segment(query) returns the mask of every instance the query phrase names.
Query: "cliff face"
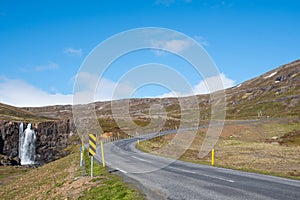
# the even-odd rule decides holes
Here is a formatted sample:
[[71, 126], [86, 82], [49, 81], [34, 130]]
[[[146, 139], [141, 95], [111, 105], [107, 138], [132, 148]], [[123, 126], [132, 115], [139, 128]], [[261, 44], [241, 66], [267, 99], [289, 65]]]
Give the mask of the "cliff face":
[[2, 154], [7, 155], [11, 157], [15, 157], [18, 156], [19, 132], [19, 127], [20, 123], [16, 122], [0, 121], [0, 154]]
[[[75, 133], [75, 127], [73, 123], [68, 120], [63, 120], [61, 121], [49, 121], [37, 123], [33, 123], [32, 126], [33, 129], [36, 133], [36, 156], [35, 161], [37, 164], [41, 164], [50, 162], [60, 157], [64, 156], [68, 153], [61, 151], [67, 147], [70, 142], [70, 137]], [[19, 130], [20, 122], [0, 121], [0, 154], [3, 154], [13, 158], [18, 157], [19, 147]], [[24, 123], [24, 129], [28, 126]]]

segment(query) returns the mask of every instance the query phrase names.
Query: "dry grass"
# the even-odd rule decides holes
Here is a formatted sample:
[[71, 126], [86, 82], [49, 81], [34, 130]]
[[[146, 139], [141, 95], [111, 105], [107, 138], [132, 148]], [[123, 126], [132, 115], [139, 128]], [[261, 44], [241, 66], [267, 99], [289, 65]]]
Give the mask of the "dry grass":
[[[95, 164], [94, 167], [94, 177], [93, 179], [88, 176], [81, 177], [81, 169], [79, 166], [79, 155], [78, 151], [79, 147], [72, 147], [72, 153], [68, 156], [52, 162], [38, 168], [32, 169], [23, 174], [18, 173], [19, 176], [8, 182], [2, 185], [0, 192], [1, 199], [77, 199], [107, 199], [106, 194], [110, 195], [110, 197], [117, 199], [116, 197], [122, 196], [128, 199], [144, 199], [137, 190], [133, 189], [122, 182], [121, 178], [113, 174], [108, 173], [107, 169]], [[86, 172], [89, 173], [88, 157], [86, 155]], [[98, 192], [99, 188], [100, 188], [102, 192]]]
[[290, 177], [300, 178], [300, 146], [291, 147], [289, 146], [282, 146], [264, 143], [248, 142], [233, 140], [221, 140], [215, 150], [216, 159], [216, 164], [220, 166], [249, 171], [255, 171], [283, 176]]

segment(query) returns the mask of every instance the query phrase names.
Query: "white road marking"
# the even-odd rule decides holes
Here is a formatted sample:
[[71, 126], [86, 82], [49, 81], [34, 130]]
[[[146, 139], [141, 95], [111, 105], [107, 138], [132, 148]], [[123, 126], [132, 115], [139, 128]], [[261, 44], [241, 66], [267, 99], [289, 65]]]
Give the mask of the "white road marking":
[[122, 172], [126, 174], [127, 172], [118, 168], [116, 168], [117, 170]]
[[228, 179], [223, 178], [209, 175], [195, 172], [194, 171], [190, 171], [186, 170], [173, 167], [170, 166], [168, 167], [176, 170], [185, 172], [194, 174], [198, 174], [204, 176], [215, 179], [217, 179], [233, 183], [234, 181], [235, 183], [235, 181]]
[[131, 156], [131, 157], [141, 161], [151, 163], [150, 161], [140, 158], [133, 156]]
[[196, 174], [196, 172], [186, 170], [182, 169], [174, 168], [176, 167], [170, 167], [169, 165], [169, 169], [170, 168], [181, 171], [185, 172], [190, 173]]

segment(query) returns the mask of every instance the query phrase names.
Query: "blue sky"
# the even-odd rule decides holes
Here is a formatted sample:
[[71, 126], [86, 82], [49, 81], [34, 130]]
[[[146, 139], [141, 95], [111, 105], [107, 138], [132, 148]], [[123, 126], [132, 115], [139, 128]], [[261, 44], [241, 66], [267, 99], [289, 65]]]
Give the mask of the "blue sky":
[[[185, 34], [199, 42], [215, 62], [226, 87], [235, 85], [289, 62], [299, 59], [300, 36], [300, 1], [294, 0], [170, 0], [118, 1], [114, 0], [92, 1], [26, 1], [0, 0], [0, 102], [18, 106], [37, 106], [59, 104], [71, 104], [74, 81], [84, 59], [97, 45], [113, 35], [131, 29], [145, 27], [159, 27], [176, 30]], [[175, 69], [189, 81], [196, 93], [202, 93], [203, 77], [195, 74], [189, 65], [175, 56], [167, 53], [158, 53], [150, 50], [133, 53], [117, 60], [112, 67], [104, 76], [103, 94], [97, 95], [96, 100], [110, 100], [110, 92], [116, 85], [120, 77], [129, 70], [139, 65], [152, 62], [165, 64]], [[133, 97], [145, 97], [166, 96], [171, 90], [152, 85], [141, 88]]]

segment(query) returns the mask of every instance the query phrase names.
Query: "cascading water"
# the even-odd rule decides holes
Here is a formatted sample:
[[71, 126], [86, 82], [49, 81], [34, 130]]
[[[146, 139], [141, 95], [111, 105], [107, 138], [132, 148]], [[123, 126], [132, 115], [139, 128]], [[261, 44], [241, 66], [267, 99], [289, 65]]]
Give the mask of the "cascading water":
[[34, 131], [34, 130], [31, 129], [31, 125], [30, 122], [24, 132], [23, 129], [23, 123], [21, 123], [19, 129], [19, 157], [21, 161], [21, 165], [25, 165], [34, 164], [35, 156], [35, 149], [36, 135]]

